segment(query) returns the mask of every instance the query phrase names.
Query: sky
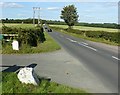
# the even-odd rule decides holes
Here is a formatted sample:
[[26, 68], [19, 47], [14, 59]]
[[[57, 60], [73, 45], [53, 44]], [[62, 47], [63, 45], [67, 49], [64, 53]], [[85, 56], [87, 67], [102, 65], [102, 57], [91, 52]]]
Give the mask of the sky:
[[[76, 1], [73, 2], [57, 2], [53, 1], [49, 2], [32, 2], [34, 1], [28, 2], [24, 0], [24, 2], [13, 2], [14, 0], [11, 2], [0, 2], [0, 7], [2, 11], [2, 13], [1, 18], [18, 19], [32, 18], [33, 16], [33, 7], [40, 7], [40, 17], [41, 19], [52, 20], [58, 20], [62, 21], [64, 20], [60, 19], [61, 11], [65, 5], [66, 6], [73, 4], [77, 9], [77, 10], [79, 17], [79, 22], [96, 23], [118, 23], [118, 2], [117, 0], [106, 2], [101, 0], [101, 2], [97, 2], [97, 0], [92, 0], [95, 2], [89, 2], [86, 0], [86, 2], [74, 2]], [[36, 19], [38, 14], [38, 12], [36, 9]], [[78, 0], [77, 1], [81, 1], [79, 0]]]

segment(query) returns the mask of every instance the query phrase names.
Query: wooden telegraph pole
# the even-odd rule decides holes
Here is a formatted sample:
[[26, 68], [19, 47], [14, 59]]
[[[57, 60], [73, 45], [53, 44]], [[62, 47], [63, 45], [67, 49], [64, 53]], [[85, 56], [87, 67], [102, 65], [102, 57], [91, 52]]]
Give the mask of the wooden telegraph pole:
[[35, 27], [35, 7], [33, 7], [33, 24]]
[[40, 7], [38, 7], [38, 26], [40, 23]]
[[38, 13], [38, 26], [40, 23], [40, 7], [33, 7], [33, 25], [35, 25], [35, 12], [37, 9]]

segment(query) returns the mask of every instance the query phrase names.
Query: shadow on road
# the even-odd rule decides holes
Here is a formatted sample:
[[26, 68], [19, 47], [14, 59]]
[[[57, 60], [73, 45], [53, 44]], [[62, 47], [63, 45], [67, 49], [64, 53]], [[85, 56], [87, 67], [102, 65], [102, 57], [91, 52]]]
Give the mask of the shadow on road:
[[4, 65], [0, 66], [1, 67], [8, 67], [8, 68], [3, 70], [2, 72], [15, 72], [21, 68], [28, 67], [34, 68], [38, 65], [34, 63], [31, 64], [27, 66], [23, 66], [11, 65], [13, 66]]
[[34, 63], [31, 64], [25, 67], [29, 67], [34, 68], [38, 65]]

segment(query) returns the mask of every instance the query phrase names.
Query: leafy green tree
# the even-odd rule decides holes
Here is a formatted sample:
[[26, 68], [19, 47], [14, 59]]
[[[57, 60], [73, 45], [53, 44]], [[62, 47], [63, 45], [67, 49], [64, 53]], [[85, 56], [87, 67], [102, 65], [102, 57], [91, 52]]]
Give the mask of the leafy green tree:
[[61, 16], [61, 20], [62, 18], [69, 27], [71, 30], [71, 27], [75, 25], [76, 22], [78, 22], [78, 17], [80, 16], [78, 16], [76, 7], [73, 5], [70, 5], [66, 6], [62, 9], [61, 14], [60, 18]]

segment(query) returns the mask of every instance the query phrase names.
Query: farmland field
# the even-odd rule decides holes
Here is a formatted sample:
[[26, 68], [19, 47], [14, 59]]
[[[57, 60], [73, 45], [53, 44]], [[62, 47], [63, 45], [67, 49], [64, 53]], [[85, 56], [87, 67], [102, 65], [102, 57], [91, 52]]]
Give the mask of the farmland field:
[[[118, 32], [118, 29], [102, 28], [97, 27], [93, 27], [79, 26], [73, 26], [74, 29], [83, 30], [90, 31], [88, 30], [93, 31], [100, 31], [113, 32]], [[8, 26], [12, 27], [10, 26], [15, 27], [24, 27], [28, 28], [31, 27], [35, 27], [31, 24], [20, 24], [16, 23], [15, 25], [15, 23], [11, 24], [13, 23], [9, 24], [11, 23], [7, 23], [4, 25]], [[63, 28], [68, 28], [68, 26], [66, 25], [48, 25], [51, 26]], [[2, 24], [0, 24], [0, 29], [2, 26]]]
[[[33, 27], [34, 27], [33, 24], [25, 24], [13, 23], [5, 23], [6, 26], [13, 27], [17, 27], [15, 28], [20, 27], [26, 28]], [[0, 22], [0, 27], [1, 29], [2, 25]]]
[[[73, 29], [83, 30], [90, 31], [88, 30], [93, 31], [99, 31], [112, 32], [118, 32], [118, 29], [114, 29], [106, 28], [92, 27], [80, 26], [73, 26]], [[66, 25], [48, 25], [50, 26], [64, 28], [68, 28], [68, 26]]]

